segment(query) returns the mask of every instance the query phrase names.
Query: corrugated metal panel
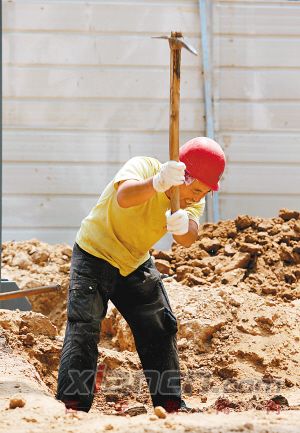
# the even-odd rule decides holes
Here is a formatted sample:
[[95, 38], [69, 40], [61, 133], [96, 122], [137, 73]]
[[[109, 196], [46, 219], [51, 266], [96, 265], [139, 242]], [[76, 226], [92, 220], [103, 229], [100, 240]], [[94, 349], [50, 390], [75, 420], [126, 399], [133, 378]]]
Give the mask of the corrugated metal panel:
[[[61, 129], [105, 131], [123, 130], [138, 131], [167, 131], [169, 120], [169, 106], [167, 102], [153, 99], [149, 101], [143, 100], [137, 101], [124, 98], [116, 101], [99, 99], [91, 100], [87, 99], [82, 100], [68, 99], [56, 100], [34, 99], [4, 100], [3, 105], [4, 110], [3, 121], [10, 128], [53, 129]], [[200, 130], [199, 125], [204, 115], [202, 104], [198, 101], [182, 101], [181, 108], [180, 124], [183, 131], [193, 131], [193, 135]]]
[[213, 27], [214, 31], [213, 47], [214, 51], [215, 106], [217, 133], [217, 138], [223, 146], [227, 155], [228, 163], [222, 185], [222, 192], [220, 198], [221, 219], [233, 218], [241, 213], [267, 217], [277, 215], [280, 208], [285, 207], [299, 209], [300, 201], [299, 185], [300, 181], [300, 65], [299, 61], [300, 31], [300, 3], [281, 1], [233, 1], [214, 1], [213, 15], [214, 21]]
[[[23, 65], [75, 65], [80, 67], [90, 65], [97, 66], [113, 66], [130, 67], [135, 66], [166, 67], [166, 73], [169, 63], [169, 48], [167, 42], [152, 40], [150, 35], [130, 34], [89, 34], [62, 32], [24, 32], [20, 31], [14, 32], [9, 32], [4, 33], [3, 44], [3, 60], [4, 64]], [[183, 52], [182, 58], [185, 65], [195, 67], [199, 66], [200, 58]], [[199, 49], [200, 43], [199, 38], [190, 38], [191, 43]]]
[[267, 0], [257, 1], [248, 0], [238, 1], [235, 0], [231, 1], [216, 1], [214, 21], [213, 25], [215, 34], [264, 35], [284, 36], [289, 35], [300, 36], [300, 24], [299, 3], [296, 1], [265, 1]]
[[[3, 156], [6, 161], [48, 162], [99, 162], [106, 163], [125, 162], [128, 158], [139, 155], [149, 155], [165, 161], [168, 157], [168, 149], [166, 145], [168, 142], [168, 131], [162, 132], [148, 131], [150, 132], [135, 132], [131, 131], [126, 133], [114, 131], [102, 132], [80, 131], [73, 132], [69, 131], [16, 131], [13, 130], [4, 132], [4, 140], [6, 144], [3, 150]], [[187, 141], [191, 134], [182, 132], [181, 135], [181, 142]]]
[[[79, 227], [81, 221], [86, 215], [86, 210], [92, 207], [97, 201], [98, 195], [90, 196], [77, 194], [76, 196], [37, 195], [33, 196], [28, 195], [15, 197], [10, 195], [3, 198], [3, 205], [6, 210], [3, 223], [10, 228], [23, 229], [30, 229], [34, 227], [52, 228], [61, 227], [63, 221], [68, 221], [68, 227], [75, 229]], [[76, 212], [69, 211], [76, 208]], [[22, 214], [22, 220], [20, 217]]]
[[254, 216], [268, 218], [278, 216], [278, 212], [280, 208], [299, 209], [299, 206], [295, 206], [295, 197], [284, 194], [280, 194], [276, 193], [272, 195], [262, 194], [243, 194], [239, 195], [231, 194], [225, 194], [223, 193], [220, 198], [220, 206], [222, 210], [222, 219], [234, 219], [239, 214], [246, 214]]
[[[4, 239], [23, 239], [37, 237], [46, 241], [72, 243], [79, 223], [122, 162], [135, 155], [148, 154], [163, 160], [167, 159], [168, 145], [169, 51], [167, 43], [153, 40], [149, 37], [177, 29], [189, 36], [192, 44], [200, 48], [200, 31], [197, 1], [170, 0], [158, 1], [111, 0], [7, 1], [3, 1], [4, 120]], [[275, 216], [280, 207], [299, 208], [300, 128], [299, 118], [300, 98], [300, 2], [276, 0], [213, 0], [214, 105], [216, 117], [216, 137], [224, 147], [229, 163], [224, 177], [220, 199], [221, 219], [232, 218], [241, 213], [264, 216]], [[203, 97], [201, 77], [201, 55], [197, 58], [183, 51], [181, 123], [181, 143], [194, 135], [203, 135]]]
[[90, 34], [96, 32], [105, 34], [110, 33], [139, 33], [143, 35], [156, 33], [160, 35], [162, 31], [169, 32], [176, 28], [187, 34], [191, 35], [200, 33], [198, 24], [197, 7], [197, 2], [188, 0], [150, 1], [144, 0], [128, 1], [98, 0], [92, 1], [74, 0], [22, 1], [18, 0], [13, 3], [6, 0], [3, 5], [5, 15], [4, 30], [38, 31], [85, 32]]
[[[121, 98], [161, 100], [168, 104], [169, 89], [169, 77], [167, 68], [160, 68], [150, 69], [146, 67], [142, 68], [111, 68], [79, 67], [75, 66], [67, 67], [38, 67], [40, 68], [7, 66], [5, 69], [3, 78], [4, 94], [10, 98], [34, 98], [38, 94], [40, 98], [60, 99], [64, 98], [105, 99], [114, 99]], [[182, 67], [181, 100], [190, 99], [198, 100], [203, 98], [202, 88], [194, 83], [201, 82], [201, 73], [199, 68], [190, 68]]]
[[[123, 162], [135, 155], [151, 155], [165, 161], [168, 157], [169, 95], [169, 43], [151, 39], [152, 35], [166, 34], [175, 29], [183, 31], [194, 45], [200, 46], [200, 33], [196, 2], [168, 1], [158, 2], [146, 1], [101, 1], [65, 0], [27, 1], [3, 1], [4, 123], [4, 230], [4, 239], [35, 237], [54, 242], [63, 241], [72, 242], [80, 222], [111, 178]], [[182, 65], [181, 143], [196, 134], [203, 135], [203, 97], [201, 79], [201, 56], [195, 57], [183, 52]]]

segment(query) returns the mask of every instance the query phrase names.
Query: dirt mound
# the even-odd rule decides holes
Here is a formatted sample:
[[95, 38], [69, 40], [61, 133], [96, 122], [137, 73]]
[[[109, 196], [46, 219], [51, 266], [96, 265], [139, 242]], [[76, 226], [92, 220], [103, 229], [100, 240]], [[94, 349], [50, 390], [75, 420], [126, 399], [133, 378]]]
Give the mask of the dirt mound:
[[[221, 284], [217, 290], [212, 290], [210, 286], [188, 287], [174, 281], [166, 281], [165, 285], [170, 296], [172, 307], [177, 317], [179, 326], [178, 345], [183, 376], [183, 389], [186, 396], [203, 396], [210, 392], [221, 394], [225, 392], [238, 393], [258, 393], [273, 392], [300, 385], [300, 346], [299, 342], [300, 328], [300, 301], [296, 300], [288, 302], [271, 296], [266, 297], [253, 292], [244, 284], [242, 288]], [[107, 315], [105, 333], [109, 331], [117, 349], [130, 351], [135, 349], [131, 333], [124, 320], [114, 308]]]
[[[281, 210], [277, 218], [265, 219], [246, 216], [240, 216], [233, 221], [222, 221], [217, 224], [205, 224], [200, 227], [199, 240], [189, 249], [174, 244], [170, 251], [152, 251], [159, 271], [169, 276], [164, 281], [179, 325], [178, 346], [181, 362], [184, 397], [198, 397], [210, 407], [223, 394], [229, 395], [237, 410], [253, 407], [259, 408], [266, 397], [300, 387], [300, 288], [299, 284], [300, 268], [300, 228], [299, 211]], [[32, 303], [34, 310], [48, 316], [51, 320], [39, 318], [36, 322], [50, 331], [53, 322], [62, 334], [64, 326], [71, 248], [65, 245], [49, 245], [35, 240], [25, 242], [5, 243], [3, 249], [3, 274], [17, 282], [21, 288], [32, 287], [42, 284], [61, 283], [64, 290], [59, 294], [38, 296]], [[125, 321], [111, 304], [102, 326], [102, 338], [100, 346], [100, 364], [105, 366], [107, 375], [101, 386], [101, 392], [95, 400], [94, 408], [102, 409], [108, 404], [112, 409], [117, 402], [132, 400], [149, 403], [145, 382], [141, 379], [140, 367], [131, 333]], [[54, 382], [61, 342], [55, 334], [39, 336], [37, 328], [32, 329], [30, 313], [10, 313], [6, 311], [0, 320], [0, 324], [5, 330], [9, 344], [26, 354], [51, 388]], [[241, 404], [241, 394], [247, 394], [247, 398]]]
[[216, 224], [205, 224], [200, 227], [198, 240], [188, 249], [175, 244], [170, 252], [153, 251], [157, 266], [162, 272], [174, 277], [178, 281], [189, 286], [206, 285], [217, 287], [221, 284], [228, 284], [233, 286], [240, 287], [244, 284], [252, 291], [259, 294], [272, 294], [288, 300], [300, 299], [300, 288], [299, 284], [300, 274], [300, 225], [299, 212], [282, 209], [279, 213], [279, 217], [267, 219], [245, 216], [239, 216], [233, 221], [222, 221]]
[[[234, 221], [223, 221], [216, 224], [205, 224], [200, 229], [198, 241], [188, 249], [175, 244], [170, 251], [152, 251], [158, 269], [169, 276], [164, 281], [179, 323], [178, 344], [183, 374], [183, 388], [188, 395], [203, 395], [212, 390], [224, 393], [224, 387], [231, 392], [269, 392], [299, 385], [300, 369], [300, 287], [299, 283], [300, 271], [300, 227], [299, 212], [282, 209], [277, 218], [267, 219], [240, 216]], [[134, 344], [131, 333], [125, 321], [115, 309], [111, 308], [104, 323], [103, 330], [118, 350], [134, 351]], [[257, 403], [254, 398], [253, 405]]]
[[0, 330], [1, 336], [15, 353], [21, 355], [34, 366], [40, 378], [53, 393], [56, 388], [58, 365], [62, 341], [57, 338], [57, 328], [51, 322], [49, 318], [39, 313], [4, 310], [0, 310]]
[[72, 253], [72, 249], [67, 245], [63, 244], [51, 245], [34, 239], [29, 241], [19, 242], [7, 242], [2, 245], [2, 276], [16, 282], [21, 289], [32, 288], [57, 283], [61, 285], [61, 291], [58, 293], [50, 293], [29, 297], [34, 311], [39, 312], [49, 317], [52, 322], [56, 325], [59, 331], [63, 332], [66, 320], [66, 307], [67, 291], [69, 284], [69, 279], [70, 261]]

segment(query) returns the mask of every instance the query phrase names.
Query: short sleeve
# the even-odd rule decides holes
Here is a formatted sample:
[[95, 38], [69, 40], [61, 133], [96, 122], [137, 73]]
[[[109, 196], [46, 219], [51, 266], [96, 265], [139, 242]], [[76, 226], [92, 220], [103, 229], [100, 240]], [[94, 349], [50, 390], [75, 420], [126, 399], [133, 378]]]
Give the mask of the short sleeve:
[[159, 161], [153, 158], [145, 157], [135, 157], [127, 161], [121, 169], [117, 173], [113, 180], [114, 188], [117, 189], [119, 182], [127, 180], [136, 180], [140, 181], [145, 180], [151, 177], [159, 171], [160, 165]]
[[187, 207], [186, 210], [190, 219], [196, 222], [199, 227], [200, 221], [200, 217], [203, 215], [205, 207], [205, 197], [203, 197], [200, 201], [200, 202], [194, 204]]

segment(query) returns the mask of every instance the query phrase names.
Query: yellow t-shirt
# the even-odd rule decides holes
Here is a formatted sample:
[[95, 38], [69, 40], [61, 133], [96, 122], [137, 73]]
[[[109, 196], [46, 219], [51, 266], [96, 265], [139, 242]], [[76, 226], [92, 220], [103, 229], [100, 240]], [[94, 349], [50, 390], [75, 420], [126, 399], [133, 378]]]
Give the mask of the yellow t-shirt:
[[[123, 208], [119, 206], [116, 198], [118, 185], [120, 181], [132, 179], [137, 180], [144, 180], [153, 176], [159, 171], [161, 164], [158, 160], [148, 157], [133, 157], [119, 171], [114, 178], [107, 186], [101, 195], [98, 201], [89, 214], [82, 222], [75, 240], [82, 249], [95, 256], [105, 260], [118, 269], [123, 276], [130, 274], [149, 258], [149, 250], [166, 232], [166, 220], [165, 213], [170, 207], [170, 201], [165, 193], [157, 193], [145, 203], [128, 208]], [[190, 218], [199, 223], [199, 218], [203, 213], [205, 205], [204, 197], [200, 202], [186, 208]]]

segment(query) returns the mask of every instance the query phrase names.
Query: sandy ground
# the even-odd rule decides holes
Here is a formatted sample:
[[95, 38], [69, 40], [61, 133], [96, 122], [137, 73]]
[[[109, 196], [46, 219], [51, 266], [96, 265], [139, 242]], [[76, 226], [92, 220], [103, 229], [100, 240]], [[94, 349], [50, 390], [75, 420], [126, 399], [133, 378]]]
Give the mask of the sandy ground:
[[[54, 399], [40, 379], [34, 368], [20, 356], [13, 354], [11, 349], [7, 346], [3, 337], [0, 339], [1, 351], [0, 376], [1, 387], [0, 402], [0, 411], [1, 415], [0, 432], [9, 432], [18, 431], [18, 433], [39, 432], [77, 432], [88, 429], [90, 433], [110, 430], [126, 432], [158, 432], [163, 431], [186, 432], [190, 431], [202, 433], [207, 432], [286, 432], [300, 432], [300, 422], [299, 411], [291, 410], [279, 413], [263, 411], [248, 411], [240, 413], [231, 412], [227, 413], [222, 412], [189, 414], [169, 414], [166, 419], [152, 419], [151, 414], [128, 417], [79, 412], [67, 413], [63, 404]], [[18, 396], [24, 400], [25, 406], [9, 409], [10, 398]]]
[[[264, 432], [282, 433], [287, 432], [300, 432], [300, 422], [299, 411], [293, 410], [285, 411], [280, 413], [254, 410], [239, 413], [231, 412], [227, 413], [221, 412], [189, 414], [169, 414], [166, 419], [151, 419], [151, 414], [128, 417], [79, 412], [67, 413], [63, 404], [55, 400], [40, 381], [32, 366], [21, 357], [14, 354], [3, 342], [0, 338], [1, 352], [0, 377], [1, 388], [0, 401], [0, 432], [42, 432], [80, 432], [87, 429], [91, 433], [104, 431], [141, 432], [158, 432], [163, 431], [186, 432]], [[8, 409], [10, 398], [20, 396], [26, 404], [22, 408]]]
[[[187, 414], [168, 414], [166, 419], [155, 418], [129, 328], [114, 306], [110, 305], [107, 316], [103, 323], [98, 363], [104, 368], [105, 374], [90, 413], [66, 413], [64, 406], [54, 399], [60, 351], [62, 346], [66, 315], [65, 311], [71, 250], [68, 245], [50, 245], [34, 240], [23, 242], [10, 242], [3, 245], [3, 275], [16, 281], [21, 288], [33, 287], [43, 284], [59, 283], [63, 286], [60, 294], [42, 295], [31, 298], [33, 312], [0, 310], [0, 431], [63, 431], [74, 432], [87, 426], [91, 432], [104, 430], [137, 431], [150, 431], [248, 432], [300, 432], [300, 376], [300, 225], [299, 212], [282, 209], [276, 218], [266, 219], [240, 216], [234, 220], [201, 226], [198, 241], [189, 249], [174, 245], [170, 251], [152, 251], [158, 268], [165, 276], [164, 282], [179, 324], [178, 341], [184, 398], [190, 405], [201, 409], [201, 413]], [[124, 416], [124, 409], [136, 404], [143, 405], [149, 413], [133, 417]], [[25, 403], [23, 407], [9, 409], [10, 400], [17, 394], [21, 394], [19, 404]]]

